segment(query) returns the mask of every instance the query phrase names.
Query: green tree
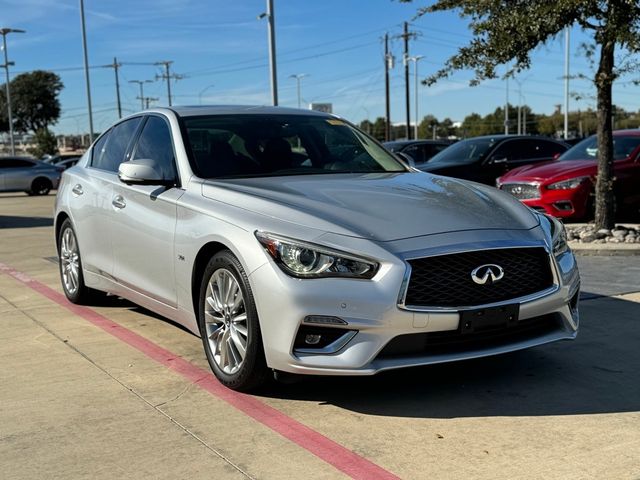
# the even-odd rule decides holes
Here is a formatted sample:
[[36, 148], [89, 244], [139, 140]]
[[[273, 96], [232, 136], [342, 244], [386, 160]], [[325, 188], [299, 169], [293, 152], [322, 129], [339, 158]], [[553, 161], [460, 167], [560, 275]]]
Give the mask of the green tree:
[[359, 123], [359, 128], [370, 135], [373, 134], [373, 130], [374, 124], [367, 119], [364, 120]]
[[438, 127], [439, 123], [438, 119], [434, 116], [430, 114], [423, 117], [423, 118], [419, 124], [418, 129], [418, 137], [421, 139], [427, 139], [432, 138], [433, 134], [433, 127]]
[[[552, 40], [567, 27], [577, 25], [590, 35], [593, 43], [585, 52], [597, 66], [593, 79], [597, 93], [598, 176], [596, 184], [596, 204], [595, 219], [597, 228], [611, 228], [614, 224], [612, 105], [612, 84], [619, 76], [637, 69], [638, 65], [634, 55], [640, 52], [640, 3], [635, 0], [558, 0], [551, 2], [547, 0], [435, 0], [431, 5], [418, 9], [418, 17], [432, 12], [455, 11], [469, 21], [473, 39], [450, 58], [440, 70], [424, 82], [428, 84], [446, 77], [456, 70], [469, 69], [475, 72], [474, 84], [497, 77], [496, 68], [501, 65], [511, 65], [507, 75], [512, 75], [530, 67], [530, 54], [538, 47]], [[617, 48], [629, 54], [616, 65], [615, 54]]]
[[54, 155], [54, 154], [58, 153], [57, 143], [55, 135], [50, 130], [45, 128], [37, 129], [34, 135], [34, 142], [37, 145], [28, 152], [38, 158], [42, 158], [46, 154]]
[[446, 139], [456, 134], [456, 128], [453, 126], [454, 122], [448, 117], [443, 119], [437, 127], [436, 133], [438, 138], [444, 138]]
[[385, 141], [385, 126], [386, 122], [384, 117], [377, 117], [372, 126], [370, 133], [373, 137], [380, 141]]
[[[10, 82], [14, 130], [24, 132], [36, 132], [42, 129], [46, 129], [57, 121], [60, 115], [60, 103], [58, 97], [63, 85], [59, 76], [51, 72], [38, 70], [28, 73], [24, 73], [17, 76]], [[8, 131], [7, 113], [5, 91], [5, 85], [0, 85], [0, 127], [4, 131]]]

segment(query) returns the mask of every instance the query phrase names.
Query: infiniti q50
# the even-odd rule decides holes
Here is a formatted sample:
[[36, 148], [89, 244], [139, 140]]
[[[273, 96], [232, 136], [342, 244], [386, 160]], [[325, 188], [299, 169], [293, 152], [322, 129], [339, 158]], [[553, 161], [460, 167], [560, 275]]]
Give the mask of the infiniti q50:
[[345, 120], [329, 114], [278, 107], [161, 107], [130, 116], [104, 132], [76, 165], [64, 172], [56, 200], [55, 229], [63, 291], [72, 303], [91, 303], [100, 292], [121, 296], [173, 320], [200, 336], [210, 365], [217, 378], [231, 389], [250, 390], [265, 382], [273, 372], [325, 375], [370, 375], [384, 370], [473, 358], [512, 351], [577, 336], [579, 274], [561, 222], [523, 206], [516, 198], [491, 187], [413, 170]]

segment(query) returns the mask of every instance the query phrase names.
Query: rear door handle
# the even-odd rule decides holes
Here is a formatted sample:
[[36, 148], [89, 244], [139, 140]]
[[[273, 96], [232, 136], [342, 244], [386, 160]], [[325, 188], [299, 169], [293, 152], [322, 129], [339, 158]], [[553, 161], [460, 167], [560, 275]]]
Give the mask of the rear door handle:
[[112, 203], [113, 206], [118, 209], [122, 209], [126, 207], [126, 203], [121, 195], [117, 195], [117, 196], [113, 198]]
[[80, 184], [76, 184], [72, 189], [72, 193], [78, 196], [82, 195], [84, 193], [83, 190], [82, 186]]

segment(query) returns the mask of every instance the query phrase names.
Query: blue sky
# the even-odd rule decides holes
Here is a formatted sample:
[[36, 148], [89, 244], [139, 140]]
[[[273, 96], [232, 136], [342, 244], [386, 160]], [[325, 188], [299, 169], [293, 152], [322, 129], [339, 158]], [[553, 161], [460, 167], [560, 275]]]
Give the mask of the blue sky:
[[[186, 77], [173, 84], [174, 104], [220, 103], [265, 104], [270, 103], [266, 21], [256, 19], [265, 9], [265, 0], [85, 0], [90, 66], [110, 64], [115, 55], [121, 63], [121, 94], [125, 114], [139, 110], [138, 87], [129, 80], [153, 80], [160, 70], [153, 65], [132, 65], [127, 63], [151, 63], [161, 60], [173, 60], [172, 71]], [[305, 102], [332, 102], [336, 113], [356, 122], [384, 115], [383, 45], [381, 39], [385, 32], [398, 36], [403, 21], [411, 19], [422, 1], [406, 4], [388, 0], [275, 0], [280, 105], [297, 106], [295, 80], [288, 77], [293, 74], [308, 74], [302, 81], [302, 96]], [[54, 129], [58, 133], [86, 132], [88, 128], [82, 58], [78, 0], [2, 0], [2, 26], [25, 29], [28, 33], [8, 35], [10, 59], [16, 62], [12, 74], [35, 69], [48, 69], [58, 72], [65, 85], [61, 98], [63, 113]], [[420, 113], [461, 120], [471, 112], [486, 114], [505, 102], [505, 81], [493, 80], [473, 88], [468, 86], [470, 72], [459, 72], [450, 79], [431, 87], [420, 87]], [[425, 55], [419, 66], [420, 76], [434, 72], [453, 53], [470, 38], [466, 23], [456, 15], [447, 13], [428, 16], [415, 20], [412, 29], [420, 34], [410, 45], [410, 55]], [[558, 38], [535, 52], [532, 69], [519, 75], [522, 98], [537, 112], [552, 113], [555, 104], [563, 103], [563, 38]], [[95, 130], [101, 131], [117, 118], [113, 69], [92, 67], [91, 75]], [[391, 76], [391, 109], [393, 122], [404, 121], [404, 88], [401, 39], [394, 39], [391, 46], [397, 61]], [[638, 88], [623, 80], [614, 89], [614, 103], [630, 110], [638, 110]], [[595, 107], [594, 90], [586, 80], [574, 80], [570, 91], [581, 93], [586, 99], [571, 102], [571, 109]], [[572, 31], [572, 74], [590, 72], [588, 62], [579, 55], [579, 44], [586, 39], [578, 29]], [[156, 105], [167, 105], [166, 86], [161, 81], [145, 84], [145, 96], [160, 98]], [[510, 81], [510, 101], [517, 104], [518, 83]]]

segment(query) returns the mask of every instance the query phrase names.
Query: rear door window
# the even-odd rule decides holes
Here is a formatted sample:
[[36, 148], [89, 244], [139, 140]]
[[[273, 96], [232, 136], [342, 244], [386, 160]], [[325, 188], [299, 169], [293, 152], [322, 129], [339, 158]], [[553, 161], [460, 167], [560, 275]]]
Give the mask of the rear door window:
[[567, 149], [564, 145], [551, 141], [539, 140], [537, 144], [537, 155], [539, 156], [533, 158], [552, 158], [557, 154], [565, 152]]
[[104, 149], [110, 132], [108, 131], [100, 137], [93, 147], [92, 152], [91, 166], [96, 166], [100, 161], [101, 156], [104, 154]]
[[103, 148], [103, 152], [96, 158], [92, 158], [92, 166], [104, 170], [111, 172], [117, 172], [120, 163], [127, 160], [125, 157], [129, 146], [140, 124], [142, 117], [134, 117], [115, 126], [108, 135], [108, 140]]
[[7, 168], [26, 168], [35, 166], [35, 163], [31, 161], [23, 159], [7, 159], [9, 160], [2, 161], [4, 167]]

